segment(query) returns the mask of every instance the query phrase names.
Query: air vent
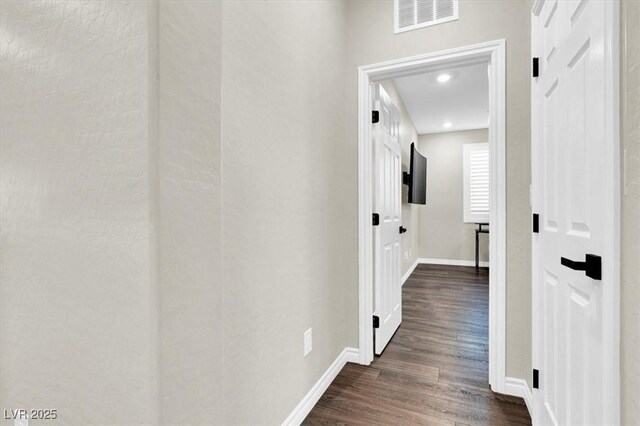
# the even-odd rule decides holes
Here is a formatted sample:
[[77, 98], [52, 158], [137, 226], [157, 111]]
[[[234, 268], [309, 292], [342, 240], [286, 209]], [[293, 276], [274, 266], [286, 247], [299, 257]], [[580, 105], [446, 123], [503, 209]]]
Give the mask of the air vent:
[[458, 19], [458, 0], [394, 0], [395, 7], [394, 10], [395, 33], [398, 33], [424, 27], [451, 21]]

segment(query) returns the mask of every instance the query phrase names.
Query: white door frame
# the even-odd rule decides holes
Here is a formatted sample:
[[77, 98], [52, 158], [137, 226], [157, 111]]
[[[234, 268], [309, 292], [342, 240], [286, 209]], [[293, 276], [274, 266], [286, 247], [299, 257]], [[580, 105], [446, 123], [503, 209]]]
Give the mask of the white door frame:
[[505, 103], [506, 85], [505, 40], [503, 39], [463, 47], [358, 67], [358, 193], [359, 229], [359, 364], [368, 365], [373, 361], [373, 276], [372, 205], [371, 122], [372, 107], [370, 94], [372, 82], [467, 64], [487, 62], [489, 66], [489, 106], [490, 186], [490, 279], [489, 318], [489, 381], [493, 391], [505, 393], [506, 299], [506, 164], [505, 145], [506, 107]]
[[[620, 424], [620, 217], [621, 213], [620, 182], [620, 112], [619, 108], [620, 60], [619, 42], [620, 38], [620, 4], [618, 0], [605, 1], [605, 17], [606, 21], [604, 50], [606, 55], [605, 110], [607, 110], [605, 132], [611, 144], [603, 161], [609, 172], [606, 183], [608, 198], [601, 203], [612, 206], [607, 213], [605, 226], [608, 234], [612, 236], [601, 256], [610, 260], [610, 269], [603, 263], [603, 281], [613, 286], [611, 299], [603, 301], [603, 327], [610, 332], [605, 334], [605, 358], [610, 361], [605, 375], [611, 378], [610, 386], [602, 391], [609, 397], [609, 412], [605, 414], [612, 424]], [[541, 300], [537, 277], [539, 265], [537, 240], [534, 235], [532, 239], [532, 360], [533, 368], [538, 368], [540, 364], [538, 357], [539, 336]], [[531, 118], [532, 178], [542, 166], [538, 160], [536, 146], [538, 140], [539, 114], [535, 96], [535, 83], [531, 84]], [[532, 10], [532, 25], [531, 32], [532, 52], [539, 52], [539, 47], [533, 17], [539, 15], [545, 0], [535, 0]], [[539, 204], [539, 194], [532, 185], [532, 200], [534, 212]]]

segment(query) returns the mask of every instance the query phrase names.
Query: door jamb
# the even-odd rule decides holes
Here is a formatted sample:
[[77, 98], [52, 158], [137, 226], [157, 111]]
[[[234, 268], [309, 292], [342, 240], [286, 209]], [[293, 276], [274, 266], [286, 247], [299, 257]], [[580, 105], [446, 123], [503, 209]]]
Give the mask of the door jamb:
[[368, 365], [373, 361], [373, 231], [371, 223], [373, 210], [372, 197], [371, 130], [371, 112], [372, 108], [370, 90], [372, 82], [397, 77], [422, 73], [448, 67], [485, 62], [489, 64], [489, 105], [490, 189], [490, 279], [489, 316], [489, 382], [493, 391], [504, 393], [506, 373], [506, 156], [506, 41], [502, 39], [478, 44], [358, 67], [358, 193], [359, 251], [359, 364]]

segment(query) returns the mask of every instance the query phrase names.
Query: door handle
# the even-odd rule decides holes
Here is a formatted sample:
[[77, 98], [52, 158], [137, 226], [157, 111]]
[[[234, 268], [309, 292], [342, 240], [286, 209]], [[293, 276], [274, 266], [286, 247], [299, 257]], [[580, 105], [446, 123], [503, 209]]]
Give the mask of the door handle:
[[405, 228], [402, 226], [400, 226], [399, 229], [399, 233], [402, 234], [406, 232], [407, 232], [407, 228]]
[[601, 257], [596, 255], [590, 254], [586, 254], [585, 257], [586, 258], [584, 262], [580, 261], [575, 261], [561, 256], [561, 264], [571, 269], [579, 271], [585, 271], [586, 275], [591, 278], [595, 280], [602, 280], [601, 265]]

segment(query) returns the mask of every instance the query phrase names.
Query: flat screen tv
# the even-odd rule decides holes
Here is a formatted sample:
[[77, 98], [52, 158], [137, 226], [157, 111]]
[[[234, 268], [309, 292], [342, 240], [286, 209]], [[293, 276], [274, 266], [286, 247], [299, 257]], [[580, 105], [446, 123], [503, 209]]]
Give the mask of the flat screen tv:
[[410, 159], [410, 170], [408, 174], [405, 171], [404, 179], [404, 183], [408, 185], [408, 202], [415, 204], [426, 204], [427, 163], [427, 159], [416, 150], [414, 142], [411, 144]]

